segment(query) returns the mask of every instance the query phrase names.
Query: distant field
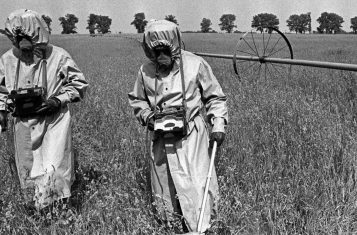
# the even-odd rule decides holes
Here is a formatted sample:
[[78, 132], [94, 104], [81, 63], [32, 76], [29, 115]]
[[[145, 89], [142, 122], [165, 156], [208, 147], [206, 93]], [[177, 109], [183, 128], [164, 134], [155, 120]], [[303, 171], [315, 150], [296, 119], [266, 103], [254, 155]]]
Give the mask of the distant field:
[[[349, 234], [357, 232], [356, 176], [357, 156], [357, 73], [302, 67], [293, 67], [290, 76], [276, 76], [269, 78], [244, 77], [240, 82], [235, 75], [229, 60], [206, 58], [229, 98], [229, 110], [230, 120], [226, 141], [219, 152], [220, 160], [217, 166], [221, 195], [218, 216], [213, 226], [217, 229], [224, 223], [235, 234]], [[81, 184], [83, 190], [78, 199], [79, 212], [49, 225], [24, 215], [18, 186], [13, 180], [8, 160], [13, 152], [10, 133], [0, 137], [1, 170], [0, 175], [0, 234], [17, 233], [41, 234], [56, 231], [60, 234], [165, 234], [154, 219], [150, 209], [145, 176], [147, 163], [144, 156], [145, 132], [135, 119], [127, 101], [127, 94], [133, 87], [139, 67], [146, 59], [139, 42], [141, 35], [123, 35], [116, 37], [99, 37], [54, 35], [51, 39], [53, 44], [63, 47], [72, 55], [90, 83], [90, 88], [84, 102], [72, 105], [73, 116], [74, 144], [83, 174]], [[357, 37], [353, 35], [300, 35], [288, 34], [287, 36], [293, 47], [294, 58], [357, 64]], [[183, 34], [186, 50], [228, 54], [232, 54], [240, 34]], [[0, 54], [4, 52], [12, 45], [4, 38], [0, 36]], [[99, 178], [85, 172], [90, 170], [102, 174]]]

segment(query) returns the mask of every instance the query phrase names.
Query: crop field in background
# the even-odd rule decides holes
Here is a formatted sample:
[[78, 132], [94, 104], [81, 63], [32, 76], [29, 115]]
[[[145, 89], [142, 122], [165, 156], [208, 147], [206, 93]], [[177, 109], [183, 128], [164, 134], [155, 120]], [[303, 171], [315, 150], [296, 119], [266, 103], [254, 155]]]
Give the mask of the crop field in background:
[[[233, 234], [349, 234], [357, 232], [357, 188], [356, 184], [357, 146], [357, 73], [293, 66], [290, 76], [275, 76], [271, 78], [259, 78], [247, 76], [239, 80], [234, 74], [230, 60], [206, 58], [228, 97], [230, 121], [225, 142], [218, 153], [217, 170], [221, 194], [218, 215], [212, 225], [219, 235], [221, 227], [227, 226]], [[148, 194], [147, 163], [145, 156], [145, 129], [138, 124], [127, 101], [127, 94], [133, 87], [139, 67], [146, 59], [139, 42], [134, 39], [141, 39], [141, 35], [123, 35], [116, 37], [91, 37], [83, 35], [70, 36], [54, 35], [51, 42], [66, 49], [73, 57], [87, 78], [90, 88], [83, 102], [70, 105], [73, 116], [73, 142], [79, 165], [74, 205], [78, 210], [46, 223], [42, 217], [28, 216], [23, 206], [23, 200], [13, 170], [12, 157], [14, 153], [11, 132], [0, 136], [0, 234], [47, 234], [51, 232], [61, 234], [166, 234], [154, 219]], [[290, 35], [286, 35], [293, 46], [294, 58], [357, 64], [357, 38], [353, 35]], [[231, 54], [240, 35], [236, 34], [183, 34], [186, 50], [226, 54]], [[5, 38], [0, 37], [0, 54], [4, 53], [11, 45]]]

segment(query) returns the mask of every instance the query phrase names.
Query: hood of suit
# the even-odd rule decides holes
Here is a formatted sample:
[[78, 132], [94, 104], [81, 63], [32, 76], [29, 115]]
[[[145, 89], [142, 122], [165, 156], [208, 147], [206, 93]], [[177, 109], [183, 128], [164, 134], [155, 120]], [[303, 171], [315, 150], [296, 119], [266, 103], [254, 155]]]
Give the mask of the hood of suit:
[[150, 60], [155, 61], [155, 54], [153, 49], [158, 46], [166, 46], [170, 48], [171, 54], [172, 59], [176, 59], [180, 56], [181, 36], [181, 32], [176, 24], [166, 20], [157, 20], [153, 21], [150, 21], [147, 26], [145, 30], [143, 41], [143, 48], [146, 55]]
[[20, 39], [25, 38], [31, 42], [34, 47], [39, 46], [46, 46], [49, 42], [49, 33], [47, 25], [43, 19], [40, 14], [34, 11], [26, 9], [21, 9], [13, 12], [9, 15], [6, 21], [5, 26], [5, 35], [11, 40], [15, 47], [19, 48]]

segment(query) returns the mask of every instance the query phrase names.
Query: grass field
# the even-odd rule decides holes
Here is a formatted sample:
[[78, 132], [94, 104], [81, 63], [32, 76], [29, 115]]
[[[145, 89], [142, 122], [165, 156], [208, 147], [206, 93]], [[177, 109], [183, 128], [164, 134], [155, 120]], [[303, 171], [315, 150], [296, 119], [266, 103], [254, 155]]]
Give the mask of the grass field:
[[[217, 168], [221, 193], [218, 216], [214, 223], [216, 230], [224, 224], [229, 228], [232, 234], [352, 234], [357, 232], [357, 190], [356, 186], [357, 146], [357, 73], [294, 66], [290, 76], [275, 76], [270, 79], [262, 79], [248, 76], [239, 81], [233, 72], [231, 61], [207, 58], [229, 99], [230, 122], [225, 143], [220, 150]], [[146, 178], [147, 166], [144, 154], [145, 138], [144, 128], [137, 123], [127, 101], [127, 93], [132, 89], [139, 67], [146, 59], [138, 41], [142, 37], [135, 35], [123, 35], [118, 37], [61, 36], [56, 34], [52, 39], [53, 44], [61, 46], [70, 52], [90, 83], [90, 88], [84, 102], [72, 105], [73, 117], [74, 145], [80, 166], [79, 171], [80, 181], [76, 195], [78, 211], [46, 224], [41, 218], [27, 216], [22, 206], [21, 194], [10, 164], [13, 151], [10, 132], [0, 137], [1, 170], [0, 175], [0, 234], [46, 234], [50, 233], [67, 234], [164, 234], [162, 228], [155, 222], [150, 208]], [[292, 35], [287, 35], [293, 47], [295, 58], [357, 64], [357, 38], [353, 35]], [[238, 39], [237, 34], [183, 34], [186, 50], [227, 54], [231, 53]], [[7, 39], [0, 37], [0, 54], [4, 52], [11, 46]]]

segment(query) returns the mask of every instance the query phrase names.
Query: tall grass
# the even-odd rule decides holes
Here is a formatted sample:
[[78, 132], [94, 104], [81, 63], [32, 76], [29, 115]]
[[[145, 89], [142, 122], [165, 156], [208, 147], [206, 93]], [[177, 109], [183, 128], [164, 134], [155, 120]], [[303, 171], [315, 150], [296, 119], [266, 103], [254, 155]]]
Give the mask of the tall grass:
[[[239, 81], [233, 73], [230, 61], [207, 58], [229, 99], [230, 122], [226, 140], [219, 152], [217, 168], [221, 193], [218, 216], [214, 223], [216, 230], [224, 224], [235, 234], [339, 234], [356, 232], [356, 178], [355, 174], [357, 149], [356, 100], [357, 85], [355, 73], [310, 68], [294, 67], [290, 77], [277, 76], [268, 80], [249, 77]], [[11, 132], [0, 138], [1, 169], [0, 178], [0, 233], [38, 234], [56, 232], [60, 234], [163, 234], [168, 233], [155, 221], [151, 210], [147, 174], [147, 160], [144, 155], [145, 147], [144, 129], [138, 125], [127, 102], [127, 93], [132, 89], [139, 66], [146, 60], [138, 42], [127, 37], [137, 37], [131, 34], [126, 37], [108, 37], [93, 38], [82, 36], [54, 36], [52, 42], [67, 49], [85, 74], [91, 86], [84, 101], [71, 106], [73, 117], [73, 139], [79, 164], [77, 189], [75, 194], [77, 211], [46, 222], [42, 217], [28, 216], [23, 208], [20, 190], [10, 167], [13, 154]], [[294, 46], [295, 58], [342, 62], [357, 63], [355, 37], [348, 35], [326, 36], [304, 35], [287, 35]], [[220, 53], [231, 53], [238, 35], [209, 34], [205, 36], [185, 33], [184, 38], [187, 50]], [[3, 43], [0, 49], [2, 53], [9, 44]]]

